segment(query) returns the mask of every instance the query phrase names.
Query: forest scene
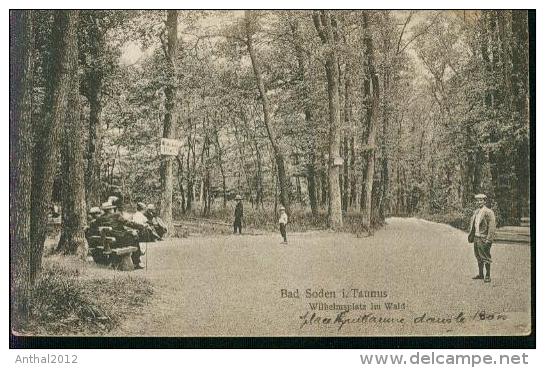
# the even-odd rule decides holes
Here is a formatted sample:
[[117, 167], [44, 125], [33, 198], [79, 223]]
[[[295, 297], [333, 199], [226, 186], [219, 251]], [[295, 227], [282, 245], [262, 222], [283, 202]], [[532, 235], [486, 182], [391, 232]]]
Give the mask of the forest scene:
[[[99, 267], [89, 257], [92, 246], [88, 230], [95, 219], [90, 215], [96, 207], [102, 213], [110, 206], [134, 214], [142, 206], [157, 209], [155, 216], [164, 224], [165, 239], [142, 248], [145, 272], [171, 270], [165, 260], [180, 258], [183, 283], [196, 282], [195, 276], [213, 270], [225, 273], [220, 286], [230, 290], [228, 243], [243, 246], [241, 258], [253, 260], [252, 242], [276, 245], [281, 212], [286, 214], [289, 249], [293, 239], [307, 239], [312, 250], [331, 257], [330, 240], [369, 246], [390, 255], [387, 245], [408, 237], [402, 234], [423, 234], [414, 244], [428, 244], [428, 234], [452, 233], [444, 242], [465, 242], [455, 260], [474, 256], [465, 239], [475, 211], [475, 194], [483, 193], [499, 227], [525, 227], [530, 216], [530, 123], [528, 12], [520, 10], [295, 10], [258, 11], [148, 10], [27, 10], [10, 12], [10, 263], [12, 328], [23, 334], [141, 334], [166, 333], [148, 320], [144, 331], [125, 324], [126, 315], [144, 314], [148, 305], [176, 301], [140, 269], [114, 277], [111, 268]], [[525, 270], [508, 281], [513, 287], [518, 284], [518, 298], [529, 299], [529, 247], [509, 244], [495, 251], [513, 262], [503, 276], [518, 265]], [[180, 322], [180, 331], [169, 330], [168, 334], [214, 334], [214, 327], [228, 334], [245, 335], [252, 331], [212, 323], [210, 329], [193, 329]], [[522, 302], [516, 319], [505, 331], [500, 328], [482, 334], [528, 331], [526, 302]], [[287, 271], [270, 264], [241, 264], [241, 272], [252, 280], [262, 268], [272, 273]], [[235, 203], [243, 203], [242, 234], [249, 237], [232, 237]], [[175, 154], [161, 154], [162, 139], [178, 143]], [[225, 264], [200, 269], [207, 263], [201, 259], [225, 258]], [[260, 254], [265, 258], [285, 257], [277, 250]], [[350, 247], [362, 263], [373, 261]], [[498, 312], [510, 312], [509, 306], [498, 304]], [[287, 330], [271, 329], [271, 334], [285, 334]], [[58, 300], [76, 300], [59, 306]], [[307, 240], [294, 240], [297, 248]]]

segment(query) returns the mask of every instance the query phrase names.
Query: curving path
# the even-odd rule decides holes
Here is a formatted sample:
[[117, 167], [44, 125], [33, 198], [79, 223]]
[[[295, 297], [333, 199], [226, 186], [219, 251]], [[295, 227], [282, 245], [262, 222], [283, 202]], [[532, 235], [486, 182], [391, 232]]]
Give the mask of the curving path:
[[[357, 238], [350, 234], [326, 232], [289, 234], [289, 246], [280, 245], [280, 234], [206, 237], [175, 239], [149, 245], [147, 270], [134, 271], [135, 275], [148, 277], [155, 286], [155, 298], [143, 314], [126, 321], [113, 335], [119, 336], [314, 336], [468, 335], [521, 335], [530, 331], [530, 286], [531, 272], [530, 247], [517, 245], [498, 245], [493, 247], [492, 283], [486, 284], [470, 279], [476, 272], [472, 246], [467, 244], [467, 234], [449, 226], [418, 219], [391, 218], [385, 227], [369, 238]], [[352, 319], [340, 326], [334, 322], [340, 310], [315, 311], [315, 318], [311, 318], [310, 303], [342, 304], [366, 305], [367, 310], [353, 310], [341, 317]], [[299, 289], [299, 298], [281, 298], [282, 288], [291, 292]], [[315, 291], [317, 298], [305, 298], [306, 288]], [[385, 303], [395, 303], [400, 309], [387, 311]], [[474, 315], [480, 311], [487, 313], [484, 321]], [[352, 288], [365, 292], [354, 297]], [[370, 291], [386, 293], [385, 297], [378, 297]], [[381, 306], [381, 310], [370, 310], [371, 304]], [[342, 298], [343, 288], [348, 297]]]

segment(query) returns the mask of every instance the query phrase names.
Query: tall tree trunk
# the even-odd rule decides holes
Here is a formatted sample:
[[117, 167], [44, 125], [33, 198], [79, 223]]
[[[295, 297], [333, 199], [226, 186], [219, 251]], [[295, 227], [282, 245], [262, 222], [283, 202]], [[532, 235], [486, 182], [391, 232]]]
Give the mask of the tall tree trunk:
[[296, 193], [297, 201], [300, 205], [303, 201], [302, 194], [301, 181], [299, 176], [297, 176], [295, 177]]
[[301, 83], [303, 92], [301, 97], [304, 102], [305, 125], [307, 130], [307, 134], [309, 141], [309, 156], [306, 173], [309, 199], [312, 214], [315, 218], [318, 214], [318, 209], [316, 191], [316, 149], [315, 126], [312, 117], [311, 106], [309, 101], [311, 92], [309, 84], [306, 77], [305, 60], [304, 50], [301, 45], [301, 37], [298, 20], [295, 17], [290, 25], [294, 39], [298, 68], [299, 79]]
[[339, 179], [340, 167], [337, 163], [339, 159], [340, 143], [340, 109], [339, 86], [339, 74], [333, 26], [330, 11], [321, 11], [320, 14], [316, 13], [313, 14], [314, 25], [323, 43], [327, 48], [325, 69], [328, 85], [329, 115], [329, 160], [328, 165], [329, 193], [328, 228], [335, 229], [342, 227], [343, 223], [341, 200], [341, 191]]
[[[176, 110], [177, 84], [176, 61], [178, 42], [178, 10], [168, 10], [166, 23], [167, 35], [167, 41], [162, 40], [164, 53], [167, 60], [167, 67], [168, 83], [165, 87], [164, 91], [165, 95], [165, 114], [163, 124], [163, 138], [175, 138], [176, 134], [176, 125], [177, 121]], [[172, 208], [173, 186], [173, 156], [162, 156], [161, 175], [162, 192], [161, 209], [161, 216], [171, 233], [172, 229]]]
[[227, 198], [226, 177], [223, 162], [223, 150], [220, 144], [219, 139], [219, 135], [217, 127], [214, 127], [214, 135], [215, 141], [214, 139], [215, 144], [216, 152], [218, 156], [218, 165], [220, 169], [220, 173], [222, 178], [222, 187], [223, 203], [223, 207], [226, 208], [227, 204]]
[[[196, 163], [195, 152], [195, 147], [196, 143], [194, 138], [196, 134], [196, 127], [190, 117], [189, 121], [190, 125], [190, 130], [188, 136], [188, 153], [186, 162], [187, 166], [187, 194], [186, 211], [190, 212], [192, 208], [192, 204], [195, 198], [194, 193], [194, 189], [195, 167]], [[193, 163], [190, 167], [190, 160]], [[193, 134], [193, 130], [195, 133]]]
[[382, 168], [381, 173], [381, 197], [379, 211], [379, 216], [381, 221], [384, 220], [389, 211], [389, 177], [387, 141], [388, 136], [389, 114], [389, 100], [386, 96], [388, 95], [390, 86], [390, 75], [389, 71], [385, 71], [383, 78], [383, 95], [387, 98], [383, 98], [382, 129], [381, 159]]
[[342, 145], [343, 159], [344, 163], [342, 177], [342, 208], [343, 212], [347, 213], [350, 197], [349, 199], [350, 192], [349, 169], [349, 156], [348, 137], [344, 135]]
[[364, 174], [365, 186], [363, 202], [364, 204], [362, 214], [362, 225], [372, 233], [372, 225], [371, 221], [373, 206], [372, 200], [373, 184], [375, 169], [375, 157], [376, 145], [375, 147], [376, 133], [375, 112], [378, 106], [379, 94], [379, 88], [378, 77], [375, 71], [373, 41], [369, 29], [369, 22], [367, 13], [364, 11], [361, 18], [361, 27], [363, 35], [364, 51], [364, 74], [366, 77], [364, 84], [365, 127], [367, 125], [366, 160], [366, 166]]
[[264, 197], [263, 188], [263, 173], [261, 152], [257, 140], [255, 140], [256, 159], [257, 163], [256, 184], [256, 206], [261, 204], [262, 208], [264, 203], [263, 201]]
[[348, 134], [352, 135], [352, 116], [351, 95], [350, 97], [352, 83], [351, 82], [351, 67], [349, 62], [347, 60], [344, 75], [344, 118], [345, 128], [348, 133], [345, 133], [343, 139], [343, 159], [344, 163], [343, 170], [342, 207], [344, 212], [348, 211], [348, 206], [350, 199], [350, 183], [349, 174], [350, 176], [349, 167], [350, 169], [349, 163], [350, 151], [348, 147]]
[[262, 108], [264, 117], [264, 122], [268, 137], [272, 146], [277, 168], [277, 172], [280, 189], [280, 201], [285, 208], [289, 216], [290, 212], [289, 193], [289, 183], [287, 178], [283, 152], [280, 147], [275, 133], [271, 124], [269, 103], [267, 93], [262, 77], [260, 66], [258, 61], [253, 42], [252, 21], [249, 11], [245, 11], [245, 20], [246, 42], [247, 49], [250, 57], [258, 90], [260, 95]]
[[32, 284], [41, 270], [41, 262], [46, 234], [49, 207], [51, 202], [53, 183], [58, 163], [59, 139], [63, 119], [65, 118], [67, 101], [69, 92], [70, 81], [73, 77], [77, 63], [76, 53], [77, 49], [77, 27], [79, 14], [77, 10], [69, 11], [56, 11], [52, 37], [52, 51], [49, 75], [46, 87], [46, 99], [43, 113], [44, 121], [41, 131], [37, 134], [38, 140], [35, 145], [34, 156], [34, 167], [32, 187], [31, 233], [32, 251], [30, 258], [30, 278]]
[[68, 100], [68, 107], [64, 127], [64, 132], [61, 150], [63, 171], [62, 179], [63, 183], [62, 192], [62, 228], [61, 235], [57, 250], [65, 254], [74, 254], [85, 260], [88, 251], [87, 242], [85, 237], [86, 217], [86, 207], [84, 173], [84, 147], [81, 132], [84, 128], [81, 116], [82, 111], [79, 90], [79, 79], [75, 72], [71, 82], [71, 91]]
[[[239, 159], [246, 184], [247, 188], [247, 193], [251, 198], [253, 197], [252, 188], [250, 177], [246, 168], [246, 158], [245, 149], [246, 145], [245, 143], [245, 139], [241, 142], [238, 131], [237, 126], [233, 124], [235, 136], [236, 143], [237, 141], [236, 147], [237, 145], [239, 155]], [[238, 190], [240, 191], [241, 186], [240, 181], [240, 174], [239, 177], [239, 186]], [[244, 124], [245, 129], [247, 122], [244, 120], [245, 126]], [[244, 134], [243, 137], [244, 139]]]
[[514, 98], [514, 115], [515, 121], [524, 133], [517, 143], [517, 156], [515, 161], [516, 175], [516, 189], [518, 201], [517, 217], [528, 217], [530, 214], [530, 186], [529, 127], [530, 122], [529, 111], [529, 63], [528, 46], [529, 42], [528, 33], [528, 12], [523, 10], [512, 10], [512, 41], [513, 45], [512, 76], [512, 80], [511, 85], [516, 88], [515, 93], [512, 94]]
[[327, 168], [327, 161], [326, 163], [325, 153], [322, 152], [321, 157], [320, 181], [321, 189], [321, 203], [322, 207], [324, 207], [328, 201], [328, 178], [327, 173], [325, 169], [326, 166]]
[[[350, 198], [349, 159], [350, 153], [347, 134], [345, 134], [343, 140], [343, 158], [344, 162], [343, 173], [343, 196], [342, 200], [343, 210], [345, 213], [348, 209]], [[352, 126], [351, 121], [352, 117], [351, 96], [351, 88], [350, 63], [347, 62], [345, 76], [345, 89], [344, 112], [344, 121], [348, 134], [352, 135]]]
[[101, 105], [101, 96], [100, 87], [97, 85], [102, 83], [97, 81], [89, 95], [90, 112], [89, 115], [89, 135], [87, 149], [87, 167], [85, 175], [86, 175], [86, 191], [89, 205], [99, 204], [101, 199], [100, 172], [99, 156], [100, 150], [100, 118], [102, 106]]
[[355, 139], [353, 134], [350, 139], [350, 158], [351, 156], [350, 165], [351, 180], [350, 187], [351, 185], [350, 194], [350, 206], [353, 207], [357, 203], [356, 199], [357, 195], [357, 177], [355, 169], [356, 164], [355, 149]]
[[177, 157], [178, 167], [178, 181], [179, 189], [181, 197], [181, 206], [182, 214], [185, 215], [186, 213], [186, 208], [185, 191], [183, 183], [184, 179], [184, 170], [183, 168], [184, 164], [183, 162], [184, 158], [184, 154], [182, 154], [180, 158], [179, 154]]
[[[210, 145], [210, 141], [208, 132], [207, 132], [204, 139], [203, 148], [201, 159], [201, 165], [203, 169], [202, 182], [201, 199], [203, 203], [203, 216], [210, 216], [210, 190], [211, 186], [210, 179], [210, 169], [209, 164], [210, 160], [209, 157]], [[208, 128], [206, 125], [204, 128], [206, 131]]]
[[[97, 18], [92, 20], [89, 30], [91, 44], [89, 47], [94, 61], [85, 75], [85, 94], [89, 102], [89, 135], [86, 155], [87, 165], [85, 174], [86, 196], [88, 205], [91, 206], [100, 203], [101, 197], [100, 174], [100, 157], [99, 159], [101, 136], [100, 138], [102, 104], [103, 66], [101, 62], [97, 62], [102, 58], [105, 51], [105, 44], [104, 31], [100, 26], [101, 19]], [[94, 15], [87, 15], [93, 18]]]
[[308, 183], [307, 184], [308, 188], [309, 200], [312, 214], [315, 218], [318, 214], [317, 196], [316, 173], [316, 163], [315, 152], [310, 152], [309, 163], [307, 170], [307, 179]]
[[[10, 246], [11, 250], [10, 267], [10, 283], [13, 306], [12, 313], [26, 317], [28, 313], [28, 304], [32, 282], [30, 261], [32, 252], [31, 233], [31, 200], [32, 178], [32, 140], [33, 136], [32, 119], [32, 94], [34, 82], [34, 44], [33, 11], [10, 11], [10, 52], [14, 60], [10, 64], [10, 139], [11, 143], [10, 148]], [[13, 293], [16, 286], [18, 293]]]

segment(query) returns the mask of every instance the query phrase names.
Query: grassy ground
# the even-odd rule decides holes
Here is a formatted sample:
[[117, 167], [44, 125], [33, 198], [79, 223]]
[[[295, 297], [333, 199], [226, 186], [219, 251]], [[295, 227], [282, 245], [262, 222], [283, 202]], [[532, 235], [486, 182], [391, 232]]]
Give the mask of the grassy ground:
[[[488, 284], [470, 279], [476, 272], [476, 263], [465, 233], [449, 226], [416, 219], [399, 219], [392, 219], [372, 237], [359, 238], [351, 234], [316, 231], [297, 233], [288, 228], [289, 246], [281, 245], [279, 233], [262, 233], [257, 235], [192, 237], [149, 244], [147, 255], [147, 269], [133, 272], [134, 276], [144, 277], [152, 283], [155, 291], [152, 304], [139, 316], [127, 320], [106, 334], [117, 336], [366, 336], [419, 335], [515, 335], [528, 333], [530, 329], [530, 247], [504, 245], [493, 247], [492, 283]], [[352, 319], [339, 329], [339, 323], [324, 323], [334, 321], [339, 311], [316, 311], [313, 319], [310, 303], [363, 304], [368, 310], [352, 310], [342, 317]], [[318, 292], [322, 290], [336, 293], [333, 297], [318, 294], [316, 298], [305, 298], [306, 289]], [[352, 289], [386, 293], [383, 297], [374, 295], [352, 296]], [[299, 290], [299, 298], [282, 298], [282, 288], [292, 292]], [[386, 303], [395, 303], [397, 310], [386, 310]], [[370, 313], [367, 318], [362, 322], [362, 316]], [[348, 297], [341, 295], [344, 289]]]
[[31, 307], [32, 312], [27, 319], [15, 318], [14, 323], [14, 329], [17, 334], [28, 335], [99, 335], [107, 333], [128, 318], [132, 318], [140, 313], [150, 300], [153, 290], [151, 284], [147, 279], [132, 273], [125, 273], [99, 267], [93, 264], [84, 263], [73, 257], [59, 256], [49, 256], [44, 258], [42, 274], [33, 290], [33, 295]]

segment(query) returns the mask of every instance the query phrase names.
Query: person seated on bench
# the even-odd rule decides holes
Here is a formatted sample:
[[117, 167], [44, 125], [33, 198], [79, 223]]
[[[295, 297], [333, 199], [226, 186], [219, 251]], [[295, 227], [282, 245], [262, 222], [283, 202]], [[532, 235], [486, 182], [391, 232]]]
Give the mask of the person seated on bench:
[[116, 239], [115, 243], [113, 244], [112, 249], [130, 246], [134, 246], [138, 249], [131, 254], [132, 260], [136, 270], [143, 268], [140, 264], [140, 257], [142, 254], [138, 237], [138, 231], [144, 229], [144, 226], [126, 219], [123, 215], [122, 201], [117, 197], [116, 198], [112, 198], [113, 202], [106, 202], [102, 204], [102, 210], [106, 213], [96, 220], [96, 226], [105, 227], [111, 227], [110, 235]]
[[166, 235], [167, 231], [168, 230], [166, 225], [162, 219], [156, 215], [156, 213], [155, 206], [152, 204], [148, 204], [145, 214], [148, 220], [148, 222], [153, 228], [155, 232], [158, 236], [158, 240], [160, 240]]
[[134, 213], [131, 220], [145, 227], [143, 230], [139, 231], [139, 237], [140, 241], [147, 242], [153, 242], [161, 237], [156, 233], [154, 228], [147, 218], [145, 214], [146, 209], [146, 205], [141, 202], [137, 202], [137, 212]]

